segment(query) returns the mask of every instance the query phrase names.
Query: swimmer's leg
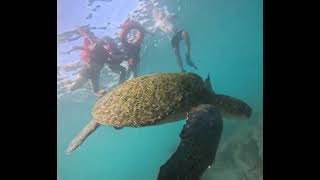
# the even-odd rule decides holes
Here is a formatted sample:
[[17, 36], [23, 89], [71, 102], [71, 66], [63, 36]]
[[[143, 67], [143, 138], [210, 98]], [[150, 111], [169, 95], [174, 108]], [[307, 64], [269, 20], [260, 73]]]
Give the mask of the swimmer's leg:
[[197, 69], [197, 68], [193, 63], [191, 60], [190, 55], [191, 44], [190, 40], [189, 33], [185, 31], [182, 31], [181, 35], [186, 47], [186, 60], [187, 64], [195, 69]]
[[93, 94], [98, 97], [100, 98], [101, 97], [107, 93], [107, 90], [105, 89], [100, 89], [99, 84], [99, 76], [98, 76], [96, 77], [95, 77], [91, 79], [90, 80], [91, 85]]
[[134, 63], [129, 65], [128, 70], [128, 72], [132, 72], [133, 74], [133, 76], [134, 78], [138, 76], [138, 69], [139, 57], [137, 57], [134, 61]]
[[182, 60], [180, 55], [179, 42], [177, 43], [175, 43], [173, 47], [177, 63], [181, 71], [181, 72], [185, 72], [185, 69], [184, 71]]
[[86, 66], [84, 67], [83, 67], [79, 73], [77, 78], [73, 84], [71, 84], [71, 85], [68, 89], [69, 91], [73, 91], [80, 88], [82, 86], [87, 82], [90, 76], [89, 76], [91, 71], [90, 67]]
[[98, 95], [99, 87], [99, 76], [97, 76], [95, 77], [90, 79], [91, 89], [92, 87], [92, 92], [96, 95]]
[[73, 91], [80, 88], [82, 86], [87, 82], [88, 78], [82, 75], [79, 75], [78, 77], [73, 84], [72, 83], [70, 87], [68, 87], [69, 92], [70, 91]]
[[119, 80], [119, 84], [120, 84], [125, 81], [126, 73], [126, 68], [124, 67], [119, 64], [114, 64], [116, 65], [109, 65], [109, 67], [112, 71], [113, 72], [118, 73], [120, 76]]
[[119, 66], [120, 76], [119, 80], [119, 84], [120, 84], [125, 81], [126, 75], [126, 68], [120, 65]]

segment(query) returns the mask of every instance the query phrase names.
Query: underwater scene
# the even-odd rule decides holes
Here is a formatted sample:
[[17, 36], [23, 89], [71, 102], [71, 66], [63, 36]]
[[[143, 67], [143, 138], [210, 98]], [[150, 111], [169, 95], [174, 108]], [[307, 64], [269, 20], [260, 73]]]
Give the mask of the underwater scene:
[[263, 0], [57, 0], [57, 180], [246, 180], [263, 180]]

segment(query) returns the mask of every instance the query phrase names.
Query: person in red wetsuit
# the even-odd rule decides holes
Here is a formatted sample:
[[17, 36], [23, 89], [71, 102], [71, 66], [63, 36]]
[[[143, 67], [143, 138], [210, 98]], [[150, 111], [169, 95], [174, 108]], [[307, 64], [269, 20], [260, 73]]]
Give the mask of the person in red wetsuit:
[[75, 90], [79, 88], [83, 85], [89, 80], [91, 84], [92, 89], [93, 93], [97, 96], [101, 96], [104, 91], [105, 90], [99, 91], [99, 78], [100, 72], [103, 67], [106, 60], [107, 55], [105, 54], [101, 54], [97, 55], [98, 51], [97, 44], [100, 40], [87, 28], [81, 28], [80, 27], [77, 33], [79, 36], [69, 40], [75, 40], [80, 38], [80, 37], [84, 38], [84, 41], [82, 46], [77, 46], [73, 47], [70, 51], [65, 52], [69, 54], [73, 51], [79, 50], [81, 51], [80, 56], [81, 61], [84, 63], [84, 67], [83, 67], [74, 83], [72, 83], [68, 90], [72, 91]]
[[74, 47], [70, 50], [65, 53], [69, 54], [74, 51], [80, 50], [80, 59], [84, 62], [89, 64], [90, 48], [93, 48], [94, 44], [95, 43], [99, 40], [98, 39], [94, 34], [94, 33], [89, 30], [89, 28], [85, 27], [79, 27], [79, 28], [76, 32], [76, 33], [78, 36], [73, 38], [69, 38], [68, 42], [69, 41], [79, 40], [77, 39], [82, 38], [84, 39], [83, 44], [82, 46], [76, 46]]

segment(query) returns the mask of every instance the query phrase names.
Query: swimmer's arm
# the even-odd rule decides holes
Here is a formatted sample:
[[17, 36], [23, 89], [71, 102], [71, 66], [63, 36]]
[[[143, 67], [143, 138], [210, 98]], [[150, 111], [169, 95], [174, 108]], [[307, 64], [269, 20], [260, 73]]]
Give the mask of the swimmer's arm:
[[68, 42], [76, 40], [80, 38], [80, 35], [79, 37], [71, 38], [75, 33], [74, 31], [67, 31], [69, 32], [65, 32], [60, 34], [59, 33], [57, 37], [58, 41], [64, 42]]
[[88, 29], [106, 29], [108, 27], [105, 26], [103, 27], [91, 27]]
[[79, 61], [74, 62], [76, 63], [65, 64], [60, 66], [58, 66], [57, 70], [58, 68], [58, 72], [62, 70], [67, 71], [72, 71], [76, 69], [74, 68], [79, 68], [83, 66], [84, 65], [83, 62]]
[[82, 62], [80, 61], [76, 61], [76, 62], [68, 64], [63, 65], [63, 67], [70, 67], [68, 68], [73, 67], [82, 66]]
[[74, 46], [71, 50], [73, 51], [80, 50], [86, 50], [81, 46]]
[[73, 31], [68, 31], [66, 32], [65, 32], [58, 34], [59, 35], [57, 36], [62, 38], [63, 37], [67, 38], [72, 36], [75, 32]]
[[70, 38], [69, 37], [69, 41], [73, 41], [77, 40], [82, 36], [76, 36], [78, 37]]
[[80, 50], [84, 50], [84, 48], [80, 46], [74, 46], [73, 48], [68, 51], [62, 53], [69, 54], [74, 51]]

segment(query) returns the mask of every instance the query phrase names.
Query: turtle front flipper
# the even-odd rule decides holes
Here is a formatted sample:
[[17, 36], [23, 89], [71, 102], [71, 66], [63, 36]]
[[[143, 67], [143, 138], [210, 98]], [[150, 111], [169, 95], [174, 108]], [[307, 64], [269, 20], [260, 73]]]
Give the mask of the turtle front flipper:
[[189, 116], [180, 134], [180, 143], [176, 151], [166, 163], [160, 167], [160, 169], [157, 180], [200, 180], [201, 176], [209, 166], [211, 166], [214, 161], [216, 153], [220, 140], [222, 132], [223, 127], [223, 123], [221, 113], [212, 105], [200, 105], [193, 109], [189, 114]]
[[72, 141], [69, 145], [66, 151], [66, 154], [69, 155], [78, 147], [82, 144], [85, 139], [101, 125], [96, 122], [97, 121], [91, 120], [90, 121], [80, 132]]

